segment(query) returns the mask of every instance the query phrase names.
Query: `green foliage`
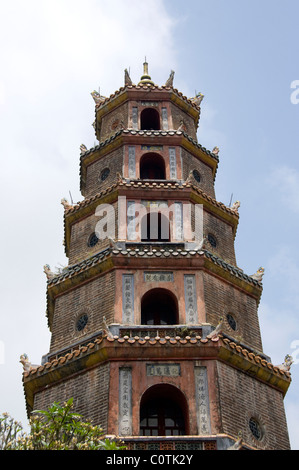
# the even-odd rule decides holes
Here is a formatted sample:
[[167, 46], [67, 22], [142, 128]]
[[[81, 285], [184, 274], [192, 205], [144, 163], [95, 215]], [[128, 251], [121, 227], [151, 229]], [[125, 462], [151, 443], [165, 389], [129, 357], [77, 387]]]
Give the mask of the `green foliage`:
[[0, 419], [0, 450], [121, 450], [126, 448], [119, 442], [111, 441], [103, 436], [103, 429], [99, 426], [94, 426], [89, 422], [83, 422], [81, 415], [72, 411], [73, 405], [73, 400], [72, 398], [62, 405], [56, 402], [47, 410], [37, 410], [33, 412], [30, 421], [30, 425], [31, 429], [29, 434], [24, 433], [21, 425], [13, 420], [9, 415], [4, 413]]

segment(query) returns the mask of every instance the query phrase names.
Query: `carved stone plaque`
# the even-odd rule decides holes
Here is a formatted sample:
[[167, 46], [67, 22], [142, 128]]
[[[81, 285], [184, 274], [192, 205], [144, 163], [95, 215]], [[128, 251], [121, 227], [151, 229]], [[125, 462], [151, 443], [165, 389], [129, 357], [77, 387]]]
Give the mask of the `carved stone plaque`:
[[195, 366], [195, 392], [196, 398], [197, 412], [198, 434], [211, 434], [210, 414], [209, 401], [208, 389], [207, 376], [207, 372], [206, 367], [199, 366]]
[[174, 147], [170, 147], [172, 148], [169, 148], [169, 157], [170, 173], [170, 177], [171, 179], [175, 179], [177, 178], [176, 159], [176, 151]]
[[135, 154], [135, 147], [133, 146], [129, 146], [129, 159], [128, 166], [129, 174], [129, 178], [134, 178], [136, 177], [136, 173]]
[[125, 367], [119, 369], [119, 436], [125, 436], [132, 435], [132, 372], [131, 368]]
[[163, 107], [162, 110], [162, 116], [163, 130], [168, 130], [168, 115], [167, 108]]
[[177, 377], [181, 375], [181, 373], [180, 364], [147, 364], [146, 367], [147, 376], [162, 376]]
[[197, 322], [197, 305], [196, 292], [195, 275], [184, 275], [185, 300], [186, 322], [188, 324], [196, 324]]
[[122, 302], [123, 306], [122, 315], [122, 320], [124, 324], [134, 324], [134, 274], [123, 274], [122, 297]]
[[174, 277], [172, 272], [144, 272], [144, 280], [147, 282], [172, 282], [174, 281]]

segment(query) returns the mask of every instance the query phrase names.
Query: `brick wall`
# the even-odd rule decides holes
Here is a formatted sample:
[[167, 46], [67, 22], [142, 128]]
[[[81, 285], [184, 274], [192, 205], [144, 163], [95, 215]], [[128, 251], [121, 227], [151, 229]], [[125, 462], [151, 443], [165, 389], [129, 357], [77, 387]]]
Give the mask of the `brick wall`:
[[33, 409], [45, 410], [55, 402], [60, 402], [62, 403], [71, 398], [74, 399], [74, 411], [82, 415], [83, 421], [91, 421], [95, 425], [100, 425], [106, 433], [107, 431], [108, 403], [109, 395], [109, 372], [110, 368], [109, 364], [104, 364], [61, 382], [56, 385], [47, 388], [35, 394], [34, 401], [34, 405]]
[[[99, 193], [103, 190], [108, 188], [117, 181], [117, 173], [123, 174], [123, 148], [119, 148], [114, 151], [102, 157], [89, 166], [87, 167], [86, 182], [85, 190], [84, 195], [87, 198]], [[103, 181], [101, 179], [101, 171], [109, 167], [110, 172], [108, 177]]]
[[104, 116], [101, 121], [100, 126], [100, 131], [98, 134], [99, 141], [103, 141], [113, 135], [119, 130], [123, 128], [128, 128], [128, 101]]
[[[106, 222], [112, 230], [112, 224], [114, 219], [115, 234], [117, 235], [118, 205], [117, 201], [114, 203], [109, 203], [111, 206], [111, 211], [108, 213], [100, 213], [98, 210], [98, 215], [95, 214], [95, 209], [91, 214], [91, 215], [73, 224], [71, 230], [71, 235], [69, 251], [69, 264], [71, 265], [79, 262], [108, 247], [109, 246], [109, 242], [107, 238], [102, 239], [101, 236], [95, 246], [89, 246], [88, 243], [91, 235], [95, 232], [97, 224], [103, 219], [103, 224], [98, 228], [102, 227], [104, 235], [108, 228], [105, 227]], [[100, 209], [100, 200], [99, 202], [99, 211]]]
[[172, 117], [173, 127], [176, 131], [180, 126], [182, 120], [185, 127], [185, 132], [191, 137], [196, 140], [197, 140], [195, 123], [192, 117], [187, 114], [175, 105], [172, 102], [170, 105]]
[[[98, 331], [102, 329], [102, 324], [103, 316], [105, 316], [108, 324], [113, 322], [115, 305], [115, 273], [111, 271], [89, 282], [71, 290], [60, 296], [56, 300], [53, 320], [50, 352], [57, 351], [68, 347], [72, 344], [80, 341]], [[77, 331], [77, 322], [79, 318], [86, 314], [88, 315], [88, 322], [85, 328], [81, 331]]]
[[216, 241], [216, 247], [207, 242], [207, 249], [211, 252], [225, 261], [230, 264], [236, 265], [235, 251], [234, 244], [234, 236], [232, 227], [228, 224], [212, 214], [204, 210], [203, 219], [203, 230], [205, 235], [211, 234]]
[[236, 330], [232, 330], [226, 320], [226, 326], [224, 331], [231, 336], [241, 341], [250, 347], [258, 351], [262, 352], [262, 345], [257, 310], [256, 300], [252, 297], [229, 284], [207, 273], [203, 273], [204, 291], [204, 298], [206, 310], [206, 321], [214, 325], [217, 325], [221, 316], [225, 317], [229, 313], [234, 317], [237, 326]]
[[[274, 450], [289, 450], [289, 441], [282, 394], [276, 390], [242, 372], [228, 366], [222, 363], [217, 363], [218, 370], [219, 400], [219, 408], [221, 415], [222, 427], [219, 431], [236, 437], [241, 430], [245, 442], [250, 445], [256, 446], [261, 449]], [[254, 417], [261, 424], [264, 435], [261, 441], [256, 440], [253, 436], [248, 425], [250, 417]]]
[[200, 175], [200, 183], [196, 182], [193, 176], [192, 179], [192, 183], [196, 185], [210, 197], [215, 198], [214, 180], [211, 168], [188, 152], [182, 148], [181, 154], [183, 171], [183, 179], [185, 180], [189, 177], [190, 171], [197, 170]]

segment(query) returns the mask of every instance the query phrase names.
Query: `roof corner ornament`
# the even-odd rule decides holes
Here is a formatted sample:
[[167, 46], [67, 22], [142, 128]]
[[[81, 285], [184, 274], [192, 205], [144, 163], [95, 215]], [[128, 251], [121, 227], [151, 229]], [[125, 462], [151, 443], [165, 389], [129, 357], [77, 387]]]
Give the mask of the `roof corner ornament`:
[[262, 280], [265, 270], [263, 267], [260, 267], [255, 274], [251, 275], [250, 277], [254, 279], [254, 280], [261, 281], [262, 281]]
[[83, 144], [81, 144], [80, 147], [80, 155], [84, 154], [87, 150], [87, 147]]
[[191, 98], [191, 102], [197, 106], [200, 106], [201, 103], [204, 97], [205, 96], [201, 93], [197, 93], [195, 97]]
[[276, 367], [284, 371], [289, 372], [292, 364], [294, 363], [293, 357], [288, 354], [285, 357], [283, 364], [281, 364], [274, 367]]
[[45, 273], [48, 280], [53, 279], [55, 277], [55, 273], [52, 272], [50, 267], [49, 264], [45, 264], [47, 265], [44, 265], [44, 273]]
[[224, 325], [224, 321], [223, 317], [220, 317], [220, 321], [216, 327], [211, 333], [206, 336], [206, 339], [212, 339], [218, 337], [222, 332]]
[[165, 87], [173, 87], [173, 83], [174, 77], [175, 72], [172, 69], [169, 76], [169, 77], [166, 82], [165, 85]]
[[73, 208], [74, 206], [68, 202], [69, 201], [65, 198], [63, 198], [61, 199], [61, 203], [63, 206], [65, 211], [66, 211]]
[[218, 156], [220, 149], [219, 151], [219, 147], [215, 146], [212, 151], [213, 154], [217, 156]]
[[243, 432], [239, 431], [238, 436], [238, 440], [233, 444], [229, 447], [228, 446], [227, 450], [241, 450], [243, 441], [242, 433]]
[[131, 79], [130, 75], [127, 69], [125, 69], [124, 74], [124, 82], [125, 86], [132, 86], [133, 84], [132, 80]]
[[40, 366], [36, 365], [33, 365], [29, 360], [28, 355], [24, 353], [20, 357], [20, 361], [19, 361], [23, 366], [23, 372], [30, 372], [31, 370], [36, 368]]
[[240, 206], [240, 201], [236, 201], [236, 203], [235, 201], [231, 207], [231, 210], [235, 212], [238, 212], [238, 210]]
[[107, 324], [105, 316], [103, 318], [102, 325], [102, 329], [105, 336], [106, 334], [109, 338], [113, 338], [113, 336], [110, 330], [108, 325]]
[[92, 96], [97, 106], [98, 105], [99, 105], [103, 103], [106, 99], [106, 97], [102, 96], [100, 93], [95, 90], [91, 92], [91, 96]]

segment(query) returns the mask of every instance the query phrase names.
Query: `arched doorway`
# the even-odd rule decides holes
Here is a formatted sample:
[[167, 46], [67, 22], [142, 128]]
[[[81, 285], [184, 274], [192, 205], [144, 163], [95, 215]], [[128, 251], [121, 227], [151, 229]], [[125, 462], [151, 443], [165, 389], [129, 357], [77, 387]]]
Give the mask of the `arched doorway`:
[[160, 117], [159, 113], [156, 109], [152, 108], [145, 108], [141, 113], [141, 129], [144, 130], [160, 130]]
[[175, 436], [188, 435], [188, 408], [186, 400], [182, 392], [175, 386], [168, 384], [159, 384], [152, 387], [146, 391], [142, 397], [140, 405], [140, 436]]
[[146, 325], [173, 325], [178, 324], [178, 307], [177, 300], [173, 294], [166, 289], [160, 288], [155, 288], [145, 293], [141, 301], [141, 324]]
[[149, 153], [142, 156], [140, 163], [140, 179], [148, 179], [152, 180], [160, 179], [165, 180], [166, 176], [165, 169], [165, 163], [163, 157], [157, 154], [153, 153]]

